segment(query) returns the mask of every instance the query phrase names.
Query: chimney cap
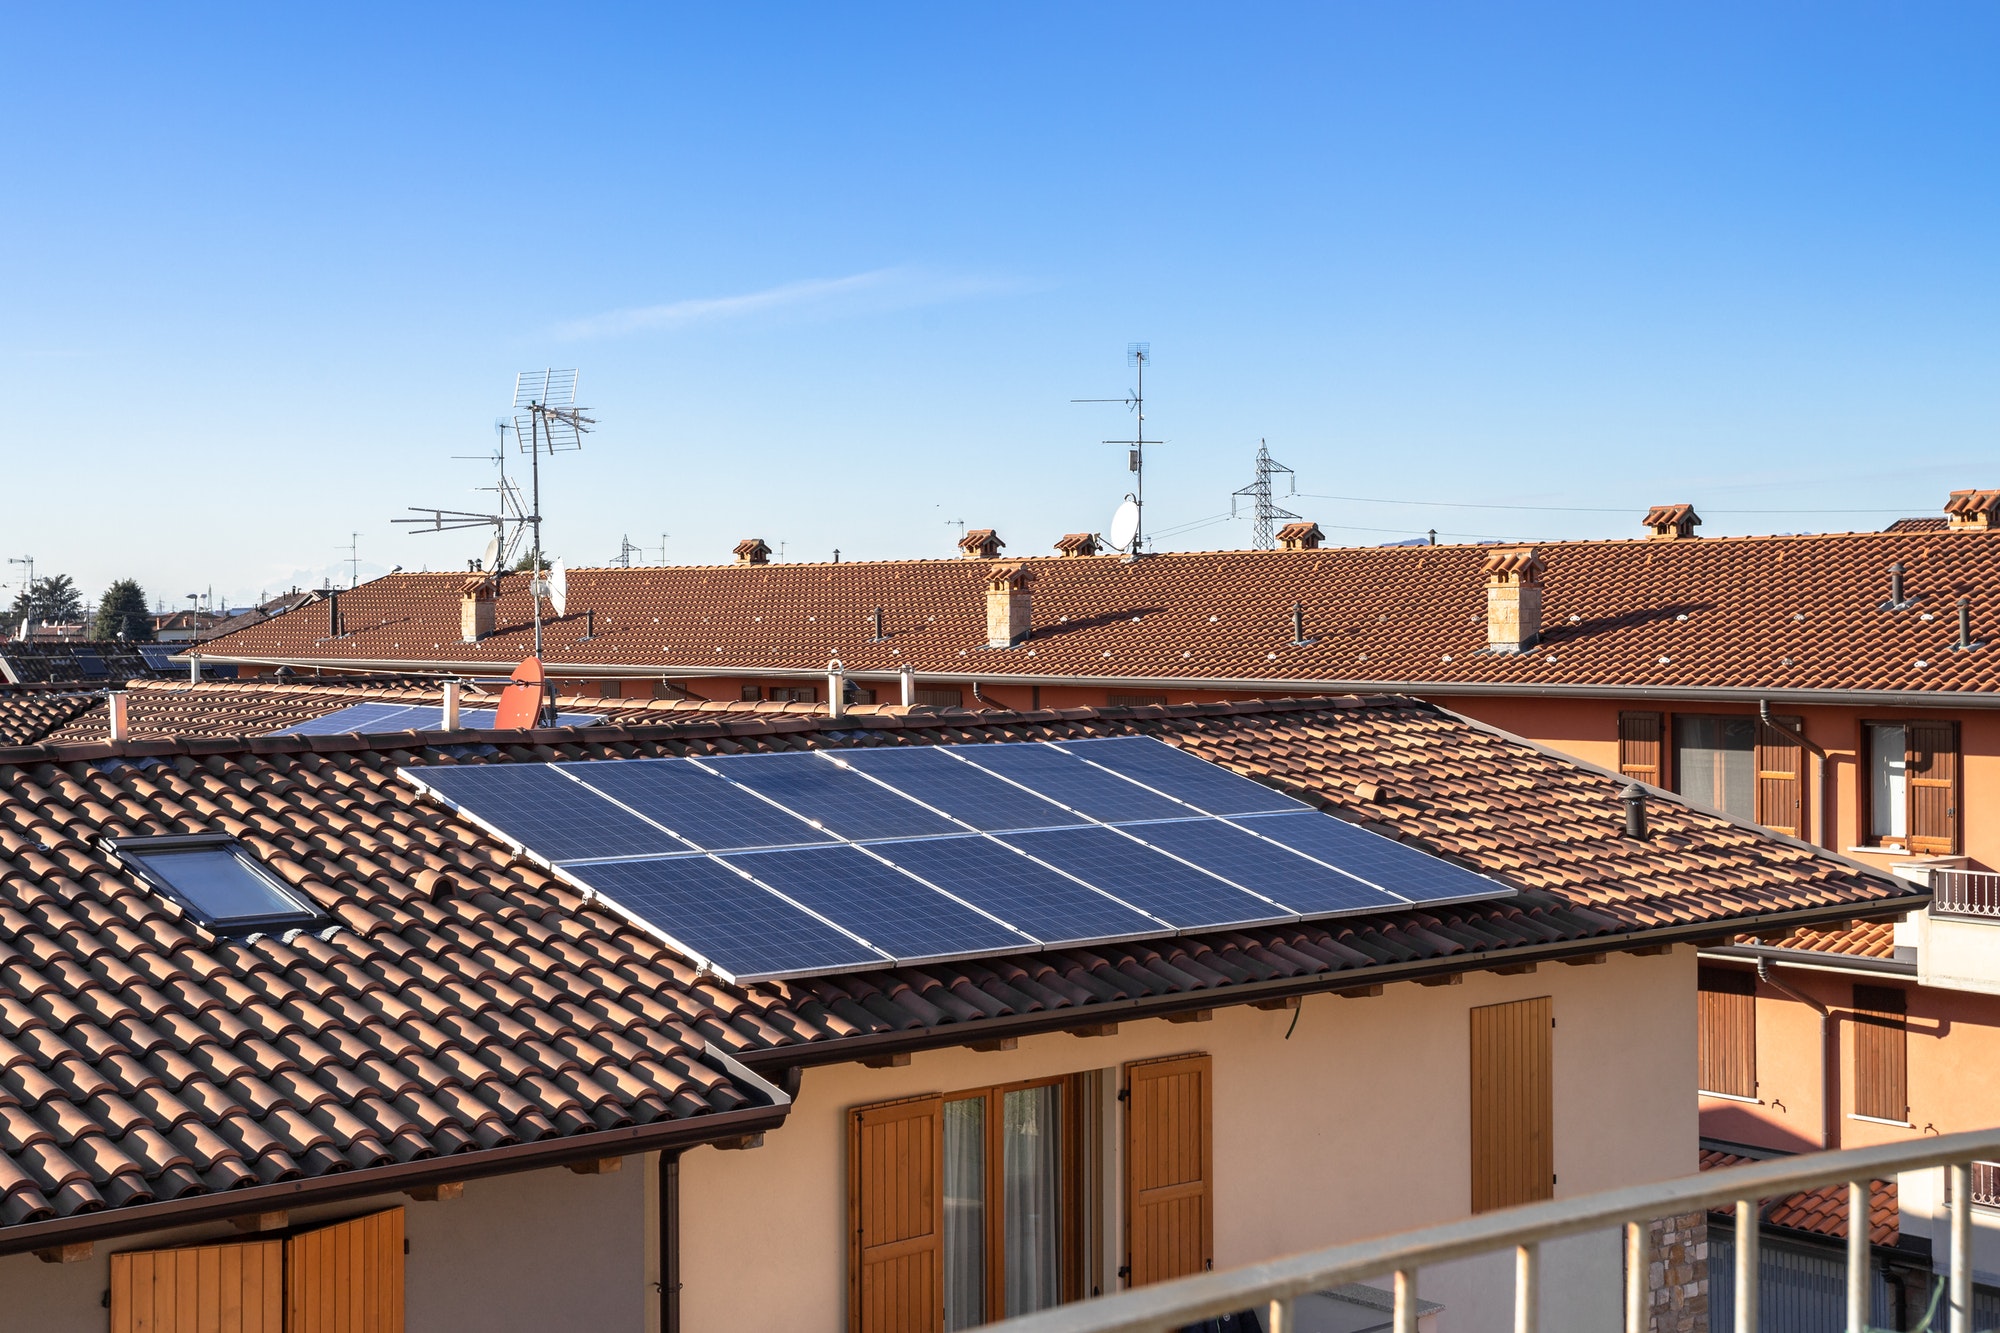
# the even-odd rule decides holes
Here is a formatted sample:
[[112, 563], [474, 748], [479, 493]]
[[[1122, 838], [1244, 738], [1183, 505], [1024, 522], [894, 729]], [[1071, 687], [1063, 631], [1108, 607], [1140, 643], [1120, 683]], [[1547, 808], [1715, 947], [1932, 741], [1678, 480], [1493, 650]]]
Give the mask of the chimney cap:
[[1069, 557], [1095, 556], [1098, 552], [1096, 536], [1091, 532], [1067, 533], [1055, 543], [1055, 548], [1062, 556]]
[[767, 564], [772, 550], [761, 538], [749, 538], [738, 543], [733, 551], [737, 564]]
[[1534, 546], [1495, 549], [1488, 554], [1482, 571], [1489, 581], [1499, 582], [1518, 581], [1526, 583], [1538, 583], [1545, 564]]
[[969, 529], [957, 543], [964, 558], [995, 559], [1005, 544], [993, 529]]
[[993, 564], [988, 570], [987, 589], [994, 592], [1026, 590], [1034, 581], [1035, 575], [1033, 567], [1021, 562], [1006, 562]]
[[1300, 521], [1284, 525], [1276, 534], [1282, 548], [1286, 550], [1317, 550], [1324, 540], [1324, 534], [1316, 523], [1309, 521]]
[[1703, 522], [1690, 503], [1651, 506], [1643, 520], [1653, 539], [1668, 540], [1684, 540], [1694, 537], [1694, 529]]
[[2000, 510], [2000, 489], [1962, 489], [1952, 491], [1943, 510], [1949, 517], [1949, 526], [1954, 529], [1995, 527], [1996, 510]]

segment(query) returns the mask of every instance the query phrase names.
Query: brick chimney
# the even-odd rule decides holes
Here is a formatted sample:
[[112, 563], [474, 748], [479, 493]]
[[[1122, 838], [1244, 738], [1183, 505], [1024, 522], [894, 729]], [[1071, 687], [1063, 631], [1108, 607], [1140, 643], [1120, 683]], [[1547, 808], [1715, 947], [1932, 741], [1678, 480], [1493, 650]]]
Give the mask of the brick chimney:
[[1648, 540], [1686, 540], [1695, 537], [1694, 529], [1702, 522], [1690, 504], [1657, 505], [1649, 509], [1643, 521], [1649, 532]]
[[735, 562], [739, 565], [763, 565], [768, 563], [772, 549], [760, 538], [751, 538], [738, 543], [734, 549]]
[[1534, 547], [1498, 548], [1488, 555], [1483, 571], [1486, 577], [1488, 650], [1497, 653], [1514, 653], [1529, 650], [1538, 640], [1541, 628], [1543, 563]]
[[1095, 556], [1098, 552], [1096, 537], [1091, 532], [1065, 534], [1054, 546], [1061, 556], [1066, 558]]
[[1967, 489], [1952, 491], [1945, 507], [1950, 530], [1985, 530], [1999, 527], [2000, 490]]
[[1284, 525], [1276, 534], [1281, 549], [1290, 551], [1319, 549], [1324, 540], [1324, 534], [1315, 522], [1301, 521]]
[[1011, 648], [1029, 635], [1031, 625], [1031, 586], [1034, 579], [1033, 568], [1021, 563], [996, 564], [989, 570], [986, 588], [988, 646], [994, 648]]
[[470, 643], [476, 642], [495, 631], [498, 589], [497, 578], [477, 577], [465, 580], [462, 586], [461, 617], [462, 641]]
[[958, 544], [964, 558], [994, 560], [1000, 558], [1000, 552], [1004, 545], [993, 529], [974, 529], [966, 532]]

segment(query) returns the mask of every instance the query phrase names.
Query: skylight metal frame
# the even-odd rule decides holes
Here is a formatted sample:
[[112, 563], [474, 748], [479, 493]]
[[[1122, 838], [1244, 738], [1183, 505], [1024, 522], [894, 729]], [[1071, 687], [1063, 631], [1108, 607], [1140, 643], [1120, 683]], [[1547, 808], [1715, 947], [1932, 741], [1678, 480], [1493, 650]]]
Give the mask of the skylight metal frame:
[[[123, 867], [163, 897], [180, 907], [190, 920], [211, 933], [224, 937], [314, 928], [327, 922], [327, 914], [266, 868], [239, 840], [229, 834], [175, 834], [101, 838], [101, 844]], [[227, 851], [239, 866], [298, 909], [294, 912], [220, 917], [211, 914], [173, 884], [167, 876], [146, 861], [149, 854], [181, 852], [214, 849]]]

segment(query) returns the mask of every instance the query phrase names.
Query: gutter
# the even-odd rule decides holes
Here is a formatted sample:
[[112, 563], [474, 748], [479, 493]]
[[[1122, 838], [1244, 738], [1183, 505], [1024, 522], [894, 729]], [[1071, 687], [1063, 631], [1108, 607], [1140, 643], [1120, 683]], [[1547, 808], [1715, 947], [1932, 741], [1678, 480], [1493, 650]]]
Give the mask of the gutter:
[[1766, 962], [1799, 970], [1865, 974], [1900, 979], [1916, 978], [1918, 974], [1918, 963], [1907, 960], [1866, 958], [1760, 945], [1725, 945], [1700, 949], [1701, 957], [1737, 961]]
[[0, 1229], [0, 1256], [220, 1220], [248, 1213], [294, 1209], [310, 1205], [562, 1165], [569, 1162], [658, 1151], [670, 1153], [707, 1143], [740, 1139], [781, 1127], [791, 1110], [792, 1097], [711, 1042], [700, 1057], [736, 1083], [767, 1099], [765, 1105], [682, 1119], [341, 1172], [315, 1178], [203, 1193], [172, 1200], [109, 1209]]
[[1758, 981], [1807, 1006], [1817, 1014], [1820, 1033], [1820, 1055], [1822, 1079], [1822, 1149], [1835, 1152], [1838, 1133], [1839, 1099], [1839, 1066], [1832, 1045], [1834, 1031], [1828, 1008], [1777, 977], [1768, 958], [1757, 960], [1756, 974]]

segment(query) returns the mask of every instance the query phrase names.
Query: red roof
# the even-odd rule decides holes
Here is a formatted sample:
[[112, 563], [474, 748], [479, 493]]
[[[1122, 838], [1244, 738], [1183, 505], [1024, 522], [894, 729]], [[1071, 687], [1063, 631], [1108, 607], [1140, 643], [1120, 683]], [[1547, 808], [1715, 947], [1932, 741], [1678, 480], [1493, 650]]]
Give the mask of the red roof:
[[[1764, 1201], [1759, 1215], [1764, 1223], [1843, 1241], [1848, 1235], [1848, 1193], [1845, 1185], [1825, 1187]], [[1895, 1179], [1870, 1181], [1870, 1243], [1879, 1246], [1892, 1246], [1898, 1243], [1900, 1231], [1899, 1194]], [[1743, 1164], [1759, 1158], [1704, 1146], [1700, 1151], [1700, 1169], [1704, 1171]], [[1717, 1216], [1728, 1216], [1727, 1210], [1716, 1209]]]

